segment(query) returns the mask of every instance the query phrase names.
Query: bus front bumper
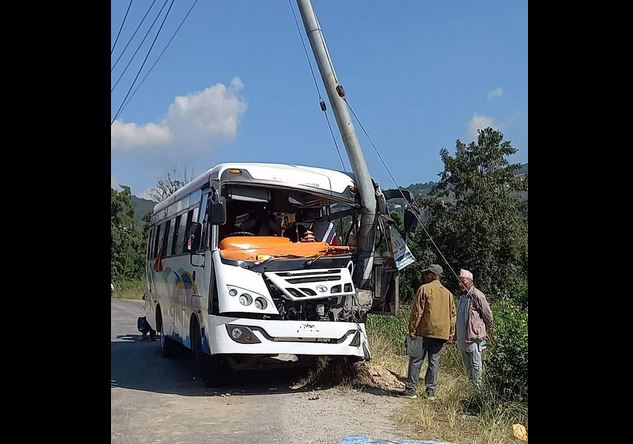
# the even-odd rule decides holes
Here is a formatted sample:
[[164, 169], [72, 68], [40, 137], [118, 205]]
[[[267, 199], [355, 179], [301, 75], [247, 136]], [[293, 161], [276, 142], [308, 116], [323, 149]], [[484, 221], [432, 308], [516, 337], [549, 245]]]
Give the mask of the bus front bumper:
[[285, 354], [304, 355], [339, 356], [353, 356], [370, 359], [370, 353], [364, 324], [351, 322], [311, 321], [266, 320], [218, 316], [209, 316], [208, 321], [209, 331], [205, 333], [208, 346], [204, 350], [211, 354], [246, 354], [269, 355]]

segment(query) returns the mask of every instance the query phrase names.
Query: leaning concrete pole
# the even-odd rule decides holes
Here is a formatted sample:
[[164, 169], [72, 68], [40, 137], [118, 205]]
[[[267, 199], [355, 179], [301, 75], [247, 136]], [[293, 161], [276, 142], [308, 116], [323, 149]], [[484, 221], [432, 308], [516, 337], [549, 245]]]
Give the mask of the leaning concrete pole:
[[335, 71], [324, 40], [323, 34], [311, 4], [310, 0], [297, 0], [298, 7], [330, 102], [355, 178], [355, 182], [360, 194], [362, 207], [360, 229], [357, 237], [358, 255], [358, 260], [355, 266], [354, 279], [357, 286], [363, 287], [365, 283], [371, 276], [373, 265], [373, 259], [375, 236], [376, 199], [374, 188], [360, 144], [355, 131], [347, 105], [344, 99], [345, 93], [337, 79]]

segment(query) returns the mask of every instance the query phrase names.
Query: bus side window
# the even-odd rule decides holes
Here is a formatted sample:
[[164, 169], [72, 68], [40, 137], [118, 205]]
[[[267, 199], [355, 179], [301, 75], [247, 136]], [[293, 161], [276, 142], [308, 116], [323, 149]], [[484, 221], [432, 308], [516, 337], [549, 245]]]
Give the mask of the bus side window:
[[208, 193], [203, 195], [202, 196], [200, 207], [199, 216], [197, 221], [201, 224], [205, 222], [207, 211], [207, 203], [209, 195]]
[[175, 218], [175, 223], [174, 232], [171, 251], [171, 255], [175, 255], [180, 253], [182, 249], [181, 244], [182, 246], [182, 240], [184, 236], [182, 232], [181, 220], [183, 215], [180, 215]]
[[158, 253], [158, 248], [160, 240], [161, 232], [161, 225], [157, 225], [154, 238], [152, 254], [152, 258], [156, 257]]
[[[189, 232], [192, 222], [193, 222], [197, 221], [199, 209], [197, 207], [188, 211], [187, 216], [184, 234], [185, 238]], [[187, 253], [186, 246], [187, 245], [186, 240], [183, 243], [182, 253]]]
[[167, 256], [167, 245], [169, 234], [170, 224], [171, 226], [171, 220], [167, 220], [167, 221], [164, 225], [164, 230], [161, 248], [160, 251], [162, 251], [161, 257], [162, 256], [163, 257]]
[[151, 227], [148, 234], [147, 248], [146, 255], [147, 260], [153, 259], [152, 258], [152, 243], [154, 232], [154, 227]]
[[187, 214], [183, 214], [178, 218], [180, 219], [179, 226], [179, 232], [176, 244], [176, 254], [181, 254], [184, 252], [185, 240], [185, 236], [186, 234], [185, 229], [187, 217]]
[[175, 219], [172, 219], [168, 221], [168, 229], [167, 227], [168, 239], [166, 245], [166, 247], [165, 256], [169, 256], [173, 255], [172, 250], [173, 252], [174, 238]]
[[210, 230], [210, 226], [207, 222], [207, 208], [209, 193], [203, 195], [201, 201], [198, 221], [202, 226], [200, 249], [200, 251], [205, 251], [209, 243], [208, 241]]
[[191, 225], [193, 210], [191, 210], [186, 213], [187, 214], [183, 214], [183, 217], [185, 217], [185, 223], [184, 225], [185, 229], [183, 233], [183, 240], [181, 252], [183, 253], [187, 253], [186, 248], [186, 237]]

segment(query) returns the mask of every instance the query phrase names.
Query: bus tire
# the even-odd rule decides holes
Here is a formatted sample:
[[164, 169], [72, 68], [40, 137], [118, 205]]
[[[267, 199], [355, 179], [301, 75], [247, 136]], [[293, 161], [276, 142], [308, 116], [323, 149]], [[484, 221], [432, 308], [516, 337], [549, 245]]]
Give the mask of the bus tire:
[[162, 357], [169, 358], [175, 356], [176, 348], [177, 344], [170, 338], [165, 334], [164, 329], [164, 324], [162, 321], [162, 315], [159, 307], [157, 314], [157, 322], [160, 333], [160, 346]]
[[217, 387], [226, 385], [228, 382], [229, 373], [228, 369], [221, 360], [216, 357], [203, 352], [202, 347], [202, 342], [200, 330], [197, 320], [191, 322], [191, 348], [192, 362], [195, 374], [202, 379], [205, 384], [210, 387]]

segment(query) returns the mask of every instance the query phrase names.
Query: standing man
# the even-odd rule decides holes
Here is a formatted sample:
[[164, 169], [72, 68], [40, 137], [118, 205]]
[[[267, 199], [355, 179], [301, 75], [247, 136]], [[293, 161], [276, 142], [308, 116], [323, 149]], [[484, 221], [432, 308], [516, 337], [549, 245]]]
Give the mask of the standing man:
[[431, 400], [435, 399], [436, 384], [441, 350], [446, 341], [452, 341], [454, 336], [456, 318], [453, 294], [441, 284], [440, 279], [443, 273], [442, 266], [432, 263], [424, 272], [424, 285], [420, 286], [415, 297], [408, 328], [409, 336], [412, 341], [421, 341], [422, 351], [421, 357], [410, 356], [406, 386], [405, 390], [399, 396], [414, 399], [418, 397], [416, 393], [419, 375], [424, 358], [428, 355], [428, 368], [425, 375], [426, 393], [427, 398]]
[[484, 294], [473, 285], [473, 275], [469, 270], [461, 269], [459, 275], [461, 294], [458, 304], [456, 336], [457, 346], [461, 353], [467, 372], [469, 381], [478, 391], [481, 387], [482, 367], [482, 352], [485, 347], [487, 334], [491, 331], [493, 324], [493, 316], [489, 305]]

